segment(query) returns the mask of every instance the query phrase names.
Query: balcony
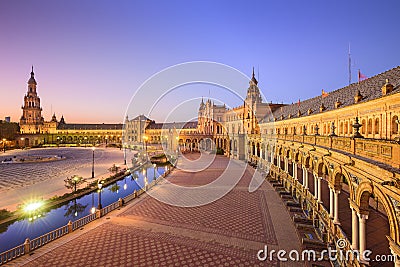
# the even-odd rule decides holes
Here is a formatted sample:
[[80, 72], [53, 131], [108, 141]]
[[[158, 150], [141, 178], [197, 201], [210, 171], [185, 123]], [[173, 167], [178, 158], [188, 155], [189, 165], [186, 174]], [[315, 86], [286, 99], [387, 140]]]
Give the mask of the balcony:
[[285, 135], [281, 134], [276, 136], [278, 140], [284, 140], [313, 145], [330, 149], [347, 154], [358, 156], [364, 159], [368, 159], [372, 161], [379, 162], [398, 169], [400, 168], [400, 145], [398, 142], [391, 140], [373, 139], [357, 138], [333, 136], [297, 135]]

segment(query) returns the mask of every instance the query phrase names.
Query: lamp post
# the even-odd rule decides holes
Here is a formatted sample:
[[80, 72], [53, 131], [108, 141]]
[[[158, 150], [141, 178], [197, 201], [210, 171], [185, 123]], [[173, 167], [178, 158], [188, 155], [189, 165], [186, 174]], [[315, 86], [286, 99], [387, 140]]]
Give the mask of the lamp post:
[[5, 154], [6, 151], [6, 139], [4, 138], [2, 139], [3, 143], [3, 150]]
[[24, 143], [25, 138], [21, 137], [22, 149], [26, 148], [25, 147], [25, 141]]
[[124, 165], [126, 165], [126, 142], [124, 145]]
[[92, 150], [92, 178], [94, 178], [95, 177], [94, 172], [94, 154], [95, 148], [93, 145]]
[[98, 197], [98, 203], [99, 201], [98, 205], [98, 208], [99, 210], [102, 209], [101, 198], [101, 197], [102, 181], [99, 181], [98, 184], [98, 194], [99, 192]]
[[154, 162], [153, 167], [153, 180], [157, 179], [156, 178], [156, 165]]
[[146, 153], [147, 155], [147, 146], [148, 140], [148, 136], [144, 136], [145, 143], [145, 147]]

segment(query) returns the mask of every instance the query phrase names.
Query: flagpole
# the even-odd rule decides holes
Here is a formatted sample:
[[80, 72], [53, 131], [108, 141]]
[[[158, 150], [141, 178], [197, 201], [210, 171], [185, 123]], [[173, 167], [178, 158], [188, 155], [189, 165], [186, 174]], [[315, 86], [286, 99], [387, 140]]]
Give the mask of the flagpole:
[[350, 47], [350, 43], [349, 41], [348, 56], [348, 70], [349, 74], [348, 72], [349, 76], [349, 86], [351, 83], [351, 77], [352, 79], [351, 74], [351, 58]]

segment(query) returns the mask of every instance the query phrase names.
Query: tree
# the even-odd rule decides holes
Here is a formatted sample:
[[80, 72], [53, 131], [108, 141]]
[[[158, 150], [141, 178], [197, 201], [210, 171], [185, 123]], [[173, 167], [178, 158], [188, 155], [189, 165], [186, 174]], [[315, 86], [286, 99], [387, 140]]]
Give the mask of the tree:
[[85, 178], [84, 180], [82, 177], [75, 175], [72, 176], [64, 180], [65, 182], [65, 186], [69, 189], [73, 190], [73, 192], [76, 192], [77, 185], [81, 184], [81, 183], [85, 182]]

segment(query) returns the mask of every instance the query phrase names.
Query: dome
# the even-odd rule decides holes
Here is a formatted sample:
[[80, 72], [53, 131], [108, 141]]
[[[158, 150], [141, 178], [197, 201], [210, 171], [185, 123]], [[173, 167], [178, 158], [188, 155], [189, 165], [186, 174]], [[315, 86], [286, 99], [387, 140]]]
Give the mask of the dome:
[[32, 65], [32, 70], [30, 74], [31, 74], [31, 76], [29, 80], [28, 79], [28, 84], [33, 84], [37, 85], [37, 83], [34, 77], [33, 67]]

